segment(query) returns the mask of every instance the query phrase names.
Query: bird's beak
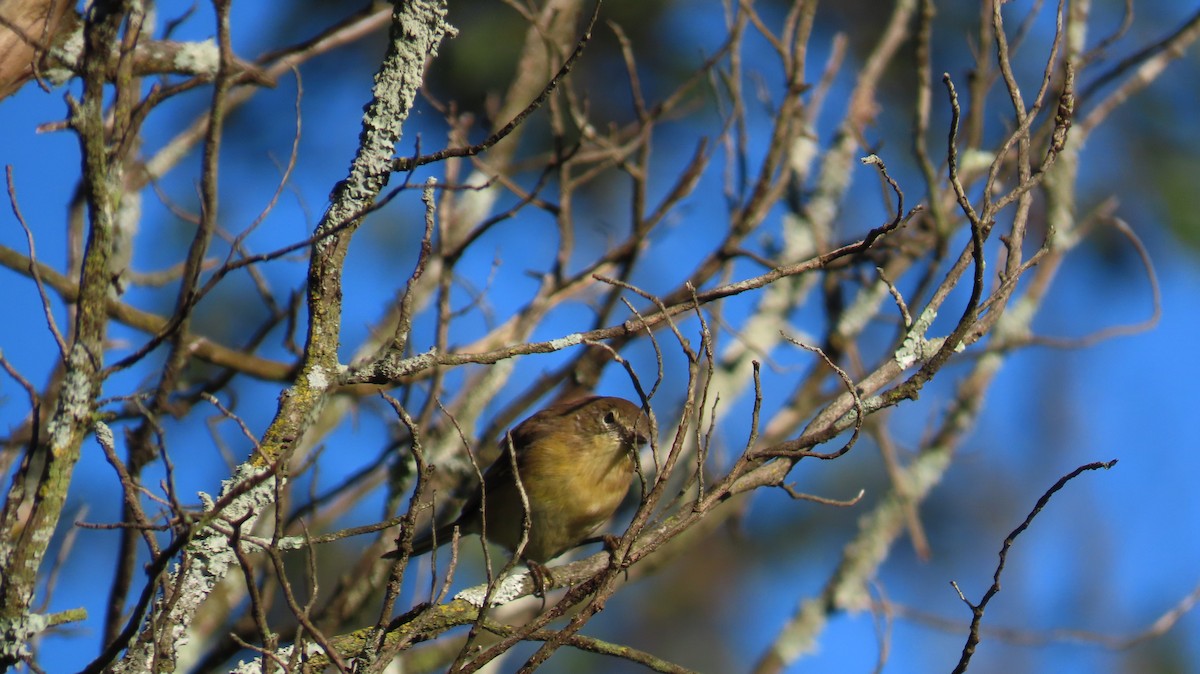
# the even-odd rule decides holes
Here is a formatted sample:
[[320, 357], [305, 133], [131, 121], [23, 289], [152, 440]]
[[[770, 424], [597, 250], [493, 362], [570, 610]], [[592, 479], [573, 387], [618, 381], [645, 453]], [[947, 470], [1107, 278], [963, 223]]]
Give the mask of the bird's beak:
[[643, 414], [639, 416], [634, 426], [633, 431], [634, 441], [637, 446], [648, 444], [650, 441], [650, 427], [649, 418]]

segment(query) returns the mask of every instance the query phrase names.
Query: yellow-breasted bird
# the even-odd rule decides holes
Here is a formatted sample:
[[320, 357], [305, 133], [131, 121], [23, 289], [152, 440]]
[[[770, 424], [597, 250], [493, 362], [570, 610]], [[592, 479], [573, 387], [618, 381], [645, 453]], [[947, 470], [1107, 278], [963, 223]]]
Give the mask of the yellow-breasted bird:
[[[482, 483], [465, 503], [457, 519], [415, 538], [411, 555], [417, 556], [451, 540], [456, 526], [462, 534], [485, 533], [487, 539], [515, 552], [523, 533], [525, 510], [516, 476], [528, 500], [529, 536], [521, 555], [527, 562], [544, 563], [584, 541], [613, 515], [629, 489], [634, 472], [637, 448], [649, 440], [649, 422], [641, 407], [625, 399], [613, 397], [590, 397], [549, 406], [516, 425], [502, 444], [504, 450], [484, 474]], [[399, 556], [399, 550], [384, 555], [393, 558]], [[512, 455], [516, 456], [514, 475]]]

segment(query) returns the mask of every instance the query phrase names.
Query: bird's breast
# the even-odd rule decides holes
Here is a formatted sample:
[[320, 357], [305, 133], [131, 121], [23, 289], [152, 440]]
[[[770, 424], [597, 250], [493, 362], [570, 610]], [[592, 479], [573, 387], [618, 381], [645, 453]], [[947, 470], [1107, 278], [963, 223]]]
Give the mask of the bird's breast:
[[573, 516], [606, 520], [619, 505], [628, 489], [633, 473], [632, 457], [617, 443], [601, 442], [600, 438], [592, 445], [580, 447], [577, 442], [555, 442], [553, 437], [549, 438], [532, 452], [527, 452], [525, 465], [520, 466], [525, 486], [536, 485], [543, 493], [537, 495], [531, 494], [531, 499], [554, 505], [556, 509], [570, 511]]

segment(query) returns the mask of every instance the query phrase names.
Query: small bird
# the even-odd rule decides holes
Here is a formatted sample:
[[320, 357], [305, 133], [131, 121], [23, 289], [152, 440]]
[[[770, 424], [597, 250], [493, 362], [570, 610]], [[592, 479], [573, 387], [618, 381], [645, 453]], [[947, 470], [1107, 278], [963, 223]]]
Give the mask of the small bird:
[[[415, 538], [411, 554], [417, 556], [451, 540], [456, 526], [462, 534], [475, 533], [485, 534], [487, 539], [515, 552], [522, 537], [526, 510], [516, 476], [527, 497], [529, 522], [528, 540], [520, 555], [525, 561], [543, 564], [584, 541], [611, 517], [621, 503], [633, 479], [637, 448], [649, 441], [649, 421], [640, 406], [619, 397], [590, 397], [549, 406], [516, 425], [503, 443], [503, 452], [484, 473], [482, 484], [465, 503], [457, 519]], [[400, 551], [393, 551], [384, 557], [397, 558]], [[516, 475], [511, 453], [515, 453]]]

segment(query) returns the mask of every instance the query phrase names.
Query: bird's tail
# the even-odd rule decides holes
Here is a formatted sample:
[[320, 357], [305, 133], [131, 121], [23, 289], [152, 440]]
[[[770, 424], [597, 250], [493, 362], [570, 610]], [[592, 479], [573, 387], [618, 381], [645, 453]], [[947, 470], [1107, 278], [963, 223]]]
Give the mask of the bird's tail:
[[[432, 551], [434, 548], [450, 542], [454, 536], [458, 522], [449, 522], [439, 527], [428, 529], [416, 535], [412, 542], [410, 557], [416, 557]], [[401, 557], [401, 550], [397, 549], [383, 555], [383, 558], [394, 559]]]

